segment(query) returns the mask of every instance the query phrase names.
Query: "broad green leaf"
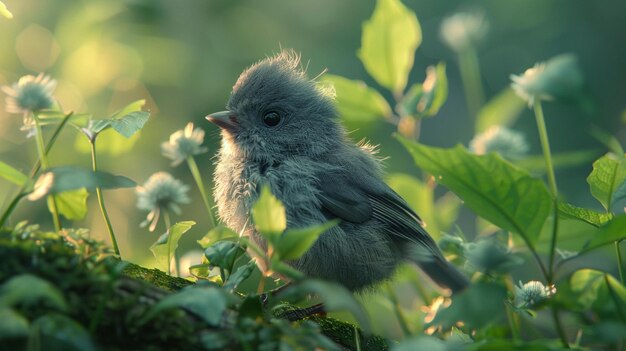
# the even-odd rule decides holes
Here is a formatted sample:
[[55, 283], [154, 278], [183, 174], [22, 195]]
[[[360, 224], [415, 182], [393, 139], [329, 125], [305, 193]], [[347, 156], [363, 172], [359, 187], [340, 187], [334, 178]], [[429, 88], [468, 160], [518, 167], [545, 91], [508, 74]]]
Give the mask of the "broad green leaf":
[[504, 126], [508, 126], [512, 125], [526, 108], [526, 103], [510, 88], [506, 88], [484, 105], [478, 113], [475, 128], [476, 134], [484, 132], [491, 127], [499, 125]]
[[8, 19], [12, 19], [13, 17], [13, 15], [8, 9], [4, 3], [0, 1], [0, 15]]
[[196, 242], [204, 249], [222, 240], [238, 238], [239, 237], [237, 233], [231, 229], [226, 227], [222, 224], [218, 224], [215, 228], [213, 228], [199, 240]]
[[150, 248], [159, 266], [169, 271], [169, 266], [172, 257], [178, 246], [178, 242], [184, 233], [185, 234], [193, 225], [197, 224], [193, 221], [184, 221], [182, 222], [178, 222], [170, 227], [165, 234], [162, 235]]
[[88, 210], [87, 205], [87, 199], [89, 194], [85, 188], [62, 192], [55, 195], [54, 196], [59, 213], [69, 220], [82, 220], [86, 215]]
[[0, 286], [0, 307], [10, 307], [18, 305], [33, 305], [39, 303], [60, 311], [67, 311], [68, 307], [64, 297], [60, 291], [52, 284], [46, 280], [30, 274], [22, 274], [13, 277]]
[[605, 224], [613, 218], [613, 215], [609, 213], [602, 213], [589, 209], [575, 206], [568, 203], [560, 202], [559, 205], [559, 215], [564, 218], [574, 219], [583, 221], [597, 227], [601, 226]]
[[141, 99], [130, 103], [123, 108], [117, 111], [110, 116], [111, 119], [119, 118], [127, 115], [134, 112], [138, 112], [142, 110], [142, 109], [145, 105], [146, 101], [145, 99]]
[[135, 111], [123, 116], [119, 118], [113, 119], [110, 122], [111, 127], [120, 134], [127, 138], [129, 138], [143, 127], [148, 120], [149, 116], [149, 112], [143, 111]]
[[[585, 165], [596, 158], [599, 153], [597, 150], [584, 150], [580, 151], [576, 151], [556, 153], [552, 154], [553, 167], [556, 169], [562, 169], [572, 167], [576, 167], [581, 165]], [[533, 155], [512, 161], [515, 165], [535, 174], [546, 172], [545, 158], [541, 155]]]
[[505, 303], [507, 292], [505, 288], [497, 283], [482, 281], [472, 285], [467, 289], [453, 296], [451, 305], [443, 310], [439, 310], [432, 322], [427, 325], [432, 326], [442, 325], [446, 329], [451, 326], [455, 325], [458, 321], [463, 321], [465, 327], [471, 330], [481, 328], [504, 317]]
[[238, 243], [227, 241], [220, 241], [206, 248], [204, 252], [205, 257], [206, 257], [211, 265], [223, 268], [230, 272], [232, 270], [235, 260], [245, 252]]
[[271, 270], [285, 277], [289, 280], [293, 282], [301, 281], [306, 276], [301, 272], [294, 268], [288, 264], [280, 260], [278, 256], [274, 255], [271, 260], [270, 265]]
[[60, 314], [53, 313], [42, 316], [32, 322], [31, 327], [31, 334], [29, 344], [45, 345], [44, 349], [48, 350], [79, 351], [96, 351], [97, 349], [93, 342], [89, 333], [83, 326], [72, 319]]
[[570, 288], [575, 295], [576, 301], [582, 310], [591, 308], [603, 315], [626, 314], [626, 288], [616, 279], [612, 276], [602, 271], [591, 269], [580, 269], [572, 275], [569, 282]]
[[623, 184], [626, 179], [626, 158], [622, 155], [616, 155], [612, 153], [608, 153], [593, 163], [593, 169], [587, 180], [592, 194], [604, 207], [607, 211], [611, 211], [611, 207], [614, 202], [614, 192]]
[[221, 289], [213, 287], [202, 287], [190, 286], [174, 294], [167, 296], [152, 307], [139, 323], [143, 324], [153, 319], [164, 311], [172, 309], [183, 309], [197, 316], [211, 326], [219, 326], [222, 320], [226, 308], [235, 302], [234, 298]]
[[0, 340], [10, 339], [23, 337], [28, 335], [29, 331], [29, 321], [23, 316], [19, 313], [9, 308], [0, 308], [0, 321], [2, 321], [0, 324]]
[[234, 291], [240, 283], [250, 277], [254, 270], [256, 266], [255, 260], [251, 260], [246, 264], [238, 267], [228, 278], [224, 284], [223, 289], [227, 291]]
[[447, 192], [436, 201], [435, 205], [437, 222], [437, 226], [441, 232], [449, 232], [456, 221], [458, 217], [459, 212], [462, 202], [458, 197], [458, 196], [451, 192]]
[[318, 237], [339, 223], [336, 219], [323, 224], [303, 228], [289, 229], [282, 234], [275, 245], [275, 249], [281, 259], [290, 260], [299, 258], [314, 244]]
[[130, 179], [123, 176], [115, 175], [106, 172], [98, 171], [95, 172], [87, 169], [70, 166], [64, 166], [62, 167], [55, 167], [48, 169], [40, 175], [29, 198], [30, 200], [34, 201], [50, 193], [59, 193], [83, 188], [90, 189], [94, 189], [98, 187], [102, 189], [111, 189], [133, 187], [137, 184]]
[[339, 114], [344, 121], [365, 122], [369, 122], [378, 120], [382, 118], [389, 118], [392, 114], [391, 108], [383, 96], [376, 90], [367, 86], [363, 81], [351, 80], [340, 76], [332, 75], [324, 75], [322, 83], [332, 84], [335, 92], [335, 101]]
[[413, 65], [415, 51], [420, 44], [422, 39], [421, 30], [415, 13], [408, 9], [398, 0], [378, 0], [372, 17], [363, 24], [361, 47], [358, 54], [368, 73], [381, 85], [400, 95], [406, 86], [409, 73]]
[[441, 62], [434, 66], [427, 67], [427, 75], [425, 81], [421, 84], [414, 84], [405, 95], [398, 106], [401, 110], [403, 114], [410, 115], [419, 118], [431, 117], [436, 115], [441, 107], [447, 99], [448, 92], [448, 88], [445, 63]]
[[258, 200], [252, 208], [252, 216], [256, 228], [271, 244], [275, 244], [283, 231], [285, 230], [287, 225], [285, 209], [281, 201], [276, 198], [271, 192], [269, 186], [265, 185], [262, 188], [260, 196]]
[[585, 252], [586, 251], [617, 241], [622, 240], [626, 238], [626, 215], [620, 215], [607, 222], [605, 225], [597, 229], [593, 234], [593, 237], [589, 241], [584, 247]]
[[517, 233], [531, 242], [535, 242], [550, 211], [552, 201], [544, 183], [538, 179], [532, 178], [529, 174], [507, 162], [495, 154], [491, 154], [480, 156], [469, 153], [464, 147], [460, 146], [450, 149], [430, 147], [410, 141], [398, 135], [399, 140], [412, 155], [417, 165], [434, 176], [437, 181], [447, 187], [458, 195], [468, 207], [484, 218], [505, 230]]
[[28, 177], [20, 171], [5, 163], [0, 160], [0, 177], [5, 179], [16, 185], [21, 186], [25, 184], [28, 179]]
[[325, 310], [330, 312], [337, 311], [347, 311], [351, 313], [364, 331], [368, 332], [370, 323], [366, 313], [363, 307], [355, 298], [351, 292], [341, 285], [337, 283], [330, 282], [313, 279], [307, 279], [300, 283], [285, 290], [278, 295], [278, 299], [282, 301], [284, 300], [295, 301], [300, 300], [311, 294], [318, 296], [324, 303]]

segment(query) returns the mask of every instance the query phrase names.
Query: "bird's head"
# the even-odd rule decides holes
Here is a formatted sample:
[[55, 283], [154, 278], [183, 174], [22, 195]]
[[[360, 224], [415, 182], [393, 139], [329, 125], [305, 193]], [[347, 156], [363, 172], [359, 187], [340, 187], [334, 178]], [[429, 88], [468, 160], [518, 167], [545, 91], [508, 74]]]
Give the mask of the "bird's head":
[[291, 51], [282, 51], [281, 53], [256, 63], [242, 73], [233, 88], [226, 111], [210, 114], [207, 119], [222, 128], [223, 142], [248, 158], [264, 160], [278, 160], [295, 155], [310, 155], [319, 154], [329, 150], [341, 140], [343, 135], [331, 97], [317, 86], [313, 80], [309, 79], [301, 66], [299, 56]]

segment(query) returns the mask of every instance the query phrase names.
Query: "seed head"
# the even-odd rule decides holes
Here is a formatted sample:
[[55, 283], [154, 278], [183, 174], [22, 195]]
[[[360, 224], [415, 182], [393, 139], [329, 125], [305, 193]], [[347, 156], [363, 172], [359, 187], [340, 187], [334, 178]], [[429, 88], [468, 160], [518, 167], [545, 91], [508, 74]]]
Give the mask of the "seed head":
[[209, 150], [202, 146], [204, 139], [205, 132], [199, 128], [194, 129], [194, 125], [190, 121], [183, 130], [179, 130], [172, 134], [167, 142], [163, 142], [161, 145], [162, 154], [166, 157], [172, 160], [172, 166], [177, 166], [189, 157], [207, 152]]
[[477, 154], [482, 155], [492, 152], [496, 152], [506, 159], [514, 160], [522, 157], [528, 152], [529, 148], [527, 141], [522, 133], [512, 130], [502, 126], [492, 126], [491, 128], [473, 138], [470, 143], [470, 150]]
[[136, 190], [138, 198], [137, 206], [139, 209], [149, 211], [146, 220], [142, 223], [142, 227], [150, 224], [149, 228], [151, 232], [155, 229], [162, 211], [171, 211], [180, 215], [180, 209], [179, 205], [191, 202], [187, 195], [189, 187], [165, 172], [157, 172], [150, 177], [142, 186], [138, 186]]

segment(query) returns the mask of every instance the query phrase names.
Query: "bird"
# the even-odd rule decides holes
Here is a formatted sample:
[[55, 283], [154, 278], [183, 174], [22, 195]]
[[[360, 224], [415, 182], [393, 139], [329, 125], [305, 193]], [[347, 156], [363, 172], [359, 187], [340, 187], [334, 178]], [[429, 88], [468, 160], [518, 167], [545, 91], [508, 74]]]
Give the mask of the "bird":
[[[354, 143], [341, 123], [332, 93], [316, 84], [316, 79], [309, 79], [298, 52], [283, 49], [245, 69], [234, 85], [224, 111], [209, 114], [206, 118], [220, 128], [221, 143], [215, 159], [214, 193], [219, 219], [230, 228], [247, 236], [264, 251], [268, 245], [252, 224], [251, 210], [260, 195], [261, 188], [265, 183], [285, 207], [288, 228], [301, 228], [337, 219], [340, 223], [322, 234], [301, 258], [289, 261], [290, 265], [308, 277], [339, 283], [353, 292], [362, 292], [392, 278], [396, 267], [403, 262], [414, 262], [439, 286], [454, 293], [464, 290], [469, 284], [468, 277], [447, 261], [435, 242], [425, 229], [422, 221], [403, 199], [383, 181], [382, 159], [376, 155], [376, 148], [365, 142]], [[257, 264], [262, 272], [268, 272], [263, 260], [258, 259]]]

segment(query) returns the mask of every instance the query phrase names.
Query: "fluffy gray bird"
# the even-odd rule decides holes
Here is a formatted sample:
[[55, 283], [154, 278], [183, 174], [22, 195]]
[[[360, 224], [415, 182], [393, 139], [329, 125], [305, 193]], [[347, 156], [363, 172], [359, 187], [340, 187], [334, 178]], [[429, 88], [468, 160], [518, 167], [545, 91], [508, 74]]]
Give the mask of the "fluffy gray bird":
[[[283, 51], [276, 56], [260, 61], [243, 72], [234, 86], [225, 111], [208, 115], [207, 119], [221, 128], [222, 139], [214, 176], [215, 186], [214, 192], [220, 219], [231, 228], [250, 236], [260, 247], [267, 248], [264, 240], [255, 230], [250, 217], [251, 209], [258, 197], [261, 184], [268, 184], [276, 197], [282, 201], [286, 209], [288, 227], [295, 228], [318, 224], [337, 218], [341, 220], [340, 224], [322, 234], [304, 256], [292, 262], [292, 266], [308, 276], [338, 282], [353, 291], [360, 291], [391, 277], [396, 266], [405, 259], [414, 262], [439, 285], [457, 292], [468, 285], [468, 278], [446, 261], [436, 244], [424, 229], [418, 216], [399, 195], [383, 182], [380, 161], [375, 157], [373, 148], [366, 144], [355, 144], [347, 137], [345, 129], [341, 126], [331, 96], [318, 88], [313, 80], [308, 79], [300, 65], [299, 56], [290, 51]], [[267, 268], [259, 264], [262, 271]]]

